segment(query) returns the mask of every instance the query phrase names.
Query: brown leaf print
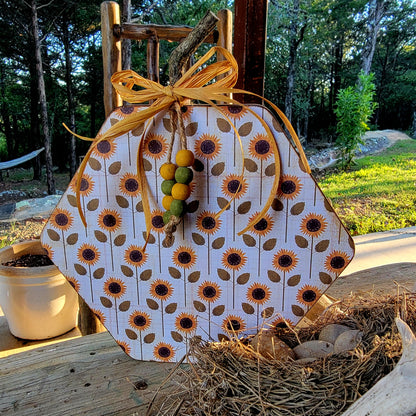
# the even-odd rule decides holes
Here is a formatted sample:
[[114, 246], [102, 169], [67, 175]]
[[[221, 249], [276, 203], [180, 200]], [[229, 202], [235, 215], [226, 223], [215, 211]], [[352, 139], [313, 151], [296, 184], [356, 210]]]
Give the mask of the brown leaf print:
[[220, 305], [216, 306], [212, 311], [212, 314], [215, 316], [220, 316], [224, 313], [225, 309], [225, 305]]
[[244, 202], [238, 206], [237, 211], [238, 213], [243, 215], [249, 212], [251, 208], [251, 202], [249, 201], [245, 201], [247, 202]]
[[250, 277], [250, 273], [242, 273], [237, 279], [237, 283], [241, 285], [243, 285], [247, 283], [249, 281]]
[[171, 336], [173, 340], [179, 343], [183, 342], [183, 336], [179, 333], [175, 331], [171, 331]]
[[195, 309], [199, 312], [201, 312], [201, 313], [206, 311], [206, 307], [202, 302], [198, 301], [195, 300], [193, 303]]
[[270, 164], [270, 165], [266, 167], [265, 171], [264, 171], [266, 176], [270, 177], [275, 175], [275, 163], [274, 163]]
[[[217, 203], [220, 209], [223, 209], [226, 205], [227, 207], [227, 205], [229, 201], [226, 199], [222, 197], [217, 197]], [[230, 206], [228, 206], [227, 209], [228, 211], [230, 208]]]
[[250, 315], [255, 313], [255, 310], [253, 306], [248, 303], [242, 303], [242, 308], [245, 313]]
[[169, 270], [169, 274], [174, 278], [176, 279], [180, 279], [182, 275], [180, 270], [177, 269], [173, 267], [169, 267], [168, 270]]
[[96, 279], [100, 279], [104, 277], [105, 269], [103, 268], [100, 268], [96, 269], [93, 273], [93, 277]]
[[247, 171], [252, 172], [257, 172], [258, 168], [258, 166], [256, 162], [248, 158], [245, 158], [244, 161], [244, 167]]
[[218, 118], [216, 119], [217, 125], [220, 131], [226, 133], [231, 131], [231, 126], [228, 122], [228, 121], [222, 118]]
[[126, 235], [124, 234], [120, 234], [115, 238], [113, 242], [116, 247], [119, 247], [123, 245], [126, 241]]
[[192, 238], [195, 243], [195, 244], [199, 245], [203, 245], [205, 244], [205, 240], [203, 236], [197, 233], [192, 233]]
[[305, 206], [305, 202], [300, 202], [294, 205], [293, 205], [290, 211], [291, 214], [296, 216], [297, 215], [301, 214], [304, 210]]
[[94, 233], [95, 237], [98, 241], [103, 243], [107, 242], [108, 237], [107, 236], [106, 234], [98, 230], [94, 230]]
[[145, 230], [143, 233], [143, 238], [146, 242], [147, 239], [148, 244], [155, 244], [156, 240], [154, 236], [155, 235], [150, 234], [148, 238], [147, 237], [147, 233]]
[[175, 312], [177, 308], [177, 303], [172, 303], [168, 304], [165, 308], [165, 312], [168, 314], [171, 314]]
[[171, 123], [171, 122], [170, 118], [163, 118], [162, 122], [165, 129], [166, 130], [169, 132], [172, 132]]
[[110, 122], [111, 126], [112, 126], [118, 123], [119, 121], [119, 119], [115, 118], [110, 118]]
[[140, 123], [138, 126], [131, 130], [131, 133], [132, 135], [137, 137], [142, 135], [144, 130], [144, 123]]
[[134, 274], [133, 270], [129, 267], [125, 265], [121, 265], [121, 270], [124, 276], [125, 275], [127, 277], [132, 277]]
[[87, 204], [87, 209], [90, 211], [95, 211], [99, 206], [99, 199], [91, 199]]
[[218, 176], [222, 174], [224, 171], [225, 167], [225, 163], [223, 162], [219, 162], [213, 166], [211, 170], [211, 174], [214, 176]]
[[119, 161], [115, 161], [117, 162], [114, 162], [109, 166], [108, 171], [111, 175], [116, 175], [120, 172], [121, 168], [121, 162]]
[[247, 234], [243, 234], [242, 238], [243, 238], [244, 243], [249, 247], [255, 247], [256, 245], [256, 241], [251, 235]]
[[78, 264], [74, 264], [74, 268], [79, 275], [86, 275], [87, 273], [87, 271], [82, 265]]
[[146, 159], [144, 158], [142, 159], [143, 163], [143, 168], [146, 172], [151, 171], [152, 171], [152, 164]]
[[226, 281], [230, 280], [231, 276], [230, 275], [226, 270], [222, 269], [217, 269], [218, 276], [219, 276], [221, 280]]
[[150, 269], [146, 269], [148, 270], [144, 270], [140, 275], [140, 280], [144, 281], [148, 281], [151, 278], [152, 274], [152, 270]]
[[147, 334], [143, 339], [143, 340], [146, 344], [150, 344], [154, 342], [155, 338], [155, 333], [149, 333], [151, 334]]
[[276, 245], [277, 241], [277, 239], [276, 238], [272, 238], [264, 242], [263, 246], [263, 250], [268, 251], [270, 251], [274, 249]]
[[279, 212], [283, 210], [284, 208], [284, 206], [282, 202], [277, 198], [276, 197], [273, 201], [271, 206], [274, 211]]
[[287, 285], [292, 287], [298, 285], [301, 279], [301, 275], [295, 275], [291, 277], [287, 280]]
[[319, 278], [322, 283], [328, 285], [332, 283], [332, 277], [328, 274], [324, 272], [320, 272], [319, 274]]
[[119, 310], [122, 312], [125, 312], [129, 310], [131, 303], [130, 301], [126, 301], [122, 302], [119, 306]]
[[101, 164], [97, 159], [91, 157], [88, 159], [88, 163], [92, 170], [93, 169], [95, 171], [100, 171], [102, 169], [102, 165]]
[[122, 208], [128, 208], [130, 204], [129, 205], [129, 201], [124, 197], [120, 195], [117, 195], [115, 196], [117, 204]]
[[201, 275], [200, 271], [196, 271], [189, 274], [188, 278], [188, 282], [192, 283], [196, 283], [200, 279], [200, 275]]
[[60, 235], [55, 231], [51, 229], [47, 229], [47, 233], [49, 237], [52, 241], [60, 241]]
[[68, 194], [67, 197], [67, 199], [69, 203], [72, 207], [77, 207], [77, 200], [75, 196], [70, 194]]
[[133, 331], [129, 329], [125, 329], [125, 332], [127, 337], [132, 340], [136, 340], [138, 337], [138, 335]]
[[280, 124], [276, 119], [275, 117], [272, 117], [272, 124], [274, 128], [277, 132], [283, 132], [283, 130]]
[[305, 312], [304, 312], [303, 308], [302, 308], [297, 305], [292, 305], [292, 311], [294, 315], [300, 317], [304, 316]]
[[73, 245], [77, 243], [78, 239], [78, 233], [72, 233], [74, 234], [70, 234], [67, 238], [66, 241], [68, 245]]
[[329, 246], [330, 242], [330, 240], [322, 240], [322, 241], [317, 244], [316, 244], [315, 248], [316, 252], [323, 252], [327, 250]]
[[218, 336], [219, 343], [220, 342], [225, 342], [230, 341], [230, 338], [223, 334], [219, 333]]
[[195, 159], [194, 161], [193, 168], [195, 172], [203, 172], [205, 168], [204, 164], [198, 159]]
[[224, 237], [220, 237], [216, 239], [212, 242], [212, 248], [215, 249], [219, 249], [223, 247], [225, 243], [225, 239]]
[[306, 169], [301, 159], [299, 157], [298, 164], [299, 162], [299, 167], [302, 171], [303, 172], [305, 173], [309, 173]]
[[308, 240], [302, 236], [298, 235], [295, 236], [295, 241], [298, 247], [301, 248], [307, 248], [309, 244]]
[[111, 300], [107, 298], [102, 296], [103, 297], [100, 297], [101, 304], [106, 308], [112, 308], [113, 304]]
[[147, 304], [150, 309], [154, 310], [158, 310], [159, 308], [159, 304], [155, 301], [153, 299], [147, 298], [146, 301]]
[[275, 283], [276, 283], [280, 282], [281, 278], [279, 274], [272, 270], [268, 270], [268, 276], [269, 280]]
[[189, 123], [185, 128], [185, 132], [186, 136], [194, 136], [197, 131], [198, 127], [198, 123], [196, 122], [191, 122], [193, 123]]
[[143, 212], [143, 202], [140, 200], [136, 205], [136, 211], [139, 212]]
[[269, 318], [273, 315], [274, 311], [274, 307], [267, 307], [269, 308], [265, 308], [261, 313], [261, 317], [265, 319]]
[[253, 124], [252, 122], [246, 122], [248, 123], [244, 123], [238, 130], [239, 135], [242, 137], [244, 137], [250, 134], [252, 130]]
[[189, 213], [193, 213], [197, 211], [199, 207], [199, 201], [197, 200], [196, 200], [189, 202], [187, 205], [187, 212]]

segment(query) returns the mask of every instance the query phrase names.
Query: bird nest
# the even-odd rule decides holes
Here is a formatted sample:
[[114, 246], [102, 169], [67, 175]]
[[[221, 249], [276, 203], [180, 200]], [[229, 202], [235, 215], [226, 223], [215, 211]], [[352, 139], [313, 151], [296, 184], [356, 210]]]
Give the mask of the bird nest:
[[174, 384], [167, 398], [161, 399], [156, 395], [149, 408], [148, 415], [221, 416], [238, 416], [267, 415], [274, 416], [299, 415], [332, 416], [339, 415], [378, 381], [391, 371], [401, 356], [402, 342], [393, 319], [399, 314], [414, 332], [416, 328], [416, 296], [407, 294], [396, 297], [384, 297], [348, 298], [327, 311], [319, 320], [309, 327], [300, 329], [276, 328], [277, 336], [292, 347], [306, 341], [317, 339], [320, 330], [329, 323], [338, 323], [363, 332], [362, 342], [352, 351], [331, 355], [306, 364], [265, 359], [254, 350], [244, 338], [219, 343], [197, 342], [192, 345], [189, 353], [191, 363], [187, 366], [178, 366], [169, 381]]

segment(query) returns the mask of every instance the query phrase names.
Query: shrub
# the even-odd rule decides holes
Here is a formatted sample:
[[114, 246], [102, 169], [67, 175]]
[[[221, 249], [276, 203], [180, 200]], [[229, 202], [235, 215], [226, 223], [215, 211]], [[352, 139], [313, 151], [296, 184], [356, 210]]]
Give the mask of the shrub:
[[343, 169], [348, 169], [351, 164], [358, 145], [363, 143], [362, 136], [369, 128], [367, 124], [377, 105], [373, 101], [375, 90], [375, 86], [373, 82], [374, 74], [365, 75], [362, 70], [359, 76], [358, 86], [341, 89], [338, 94], [335, 112], [337, 119], [337, 131], [338, 135], [336, 143], [340, 147], [341, 155], [341, 165]]

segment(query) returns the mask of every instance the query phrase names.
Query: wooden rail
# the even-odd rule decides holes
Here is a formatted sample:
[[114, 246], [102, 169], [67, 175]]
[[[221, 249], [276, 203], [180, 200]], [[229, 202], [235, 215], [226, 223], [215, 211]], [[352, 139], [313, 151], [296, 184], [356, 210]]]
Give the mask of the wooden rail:
[[[101, 4], [101, 21], [102, 43], [104, 88], [104, 97], [105, 115], [108, 116], [114, 108], [122, 105], [122, 101], [120, 97], [111, 85], [111, 78], [112, 74], [121, 70], [122, 66], [121, 39], [143, 40], [147, 40], [147, 73], [148, 78], [154, 81], [159, 81], [159, 41], [161, 40], [181, 42], [194, 28], [187, 26], [159, 25], [152, 24], [150, 25], [142, 25], [130, 23], [120, 23], [120, 8], [117, 2], [111, 1], [106, 1]], [[205, 43], [214, 43], [227, 49], [232, 52], [232, 11], [224, 9], [219, 11], [218, 15], [219, 21], [216, 30], [205, 38]]]

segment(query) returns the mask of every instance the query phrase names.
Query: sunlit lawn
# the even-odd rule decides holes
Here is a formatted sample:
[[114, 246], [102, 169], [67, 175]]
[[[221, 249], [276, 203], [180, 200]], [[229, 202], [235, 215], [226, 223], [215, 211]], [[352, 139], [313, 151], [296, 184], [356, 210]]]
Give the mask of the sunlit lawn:
[[416, 140], [402, 140], [382, 153], [357, 160], [356, 165], [350, 172], [330, 173], [320, 181], [320, 185], [326, 196], [330, 198], [336, 211], [352, 234], [355, 235], [388, 230], [416, 225]]

